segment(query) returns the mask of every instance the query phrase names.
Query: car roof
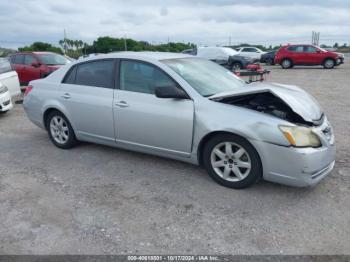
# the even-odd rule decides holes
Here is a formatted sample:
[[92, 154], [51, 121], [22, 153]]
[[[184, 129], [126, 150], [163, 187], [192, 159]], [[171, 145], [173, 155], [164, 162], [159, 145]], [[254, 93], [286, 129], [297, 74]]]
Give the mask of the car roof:
[[312, 46], [316, 46], [312, 44], [307, 44], [303, 43], [305, 44], [287, 44], [284, 46], [298, 46], [303, 45]]
[[45, 51], [24, 51], [20, 52], [17, 52], [11, 55], [24, 54], [56, 54], [56, 53]]
[[136, 52], [126, 51], [123, 51], [119, 52], [114, 52], [107, 54], [102, 54], [90, 57], [86, 57], [78, 61], [84, 61], [100, 59], [109, 58], [123, 58], [128, 59], [126, 58], [136, 59], [155, 60], [159, 60], [157, 61], [168, 59], [185, 58], [194, 57], [191, 55], [184, 54], [180, 53], [164, 52], [156, 52], [146, 51]]

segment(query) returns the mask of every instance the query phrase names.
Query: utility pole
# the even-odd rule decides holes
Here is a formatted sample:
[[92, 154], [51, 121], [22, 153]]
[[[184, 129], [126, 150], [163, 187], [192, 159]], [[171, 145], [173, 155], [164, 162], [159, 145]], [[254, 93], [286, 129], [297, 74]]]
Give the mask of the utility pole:
[[229, 36], [229, 46], [231, 46], [231, 36]]
[[312, 39], [311, 43], [314, 45], [318, 45], [317, 46], [319, 45], [320, 32], [318, 32], [312, 31]]
[[65, 56], [67, 52], [67, 45], [66, 41], [67, 37], [66, 35], [66, 31], [64, 28], [64, 45], [63, 43], [64, 47], [64, 52]]
[[127, 51], [127, 47], [126, 34], [124, 37], [124, 43], [125, 51]]

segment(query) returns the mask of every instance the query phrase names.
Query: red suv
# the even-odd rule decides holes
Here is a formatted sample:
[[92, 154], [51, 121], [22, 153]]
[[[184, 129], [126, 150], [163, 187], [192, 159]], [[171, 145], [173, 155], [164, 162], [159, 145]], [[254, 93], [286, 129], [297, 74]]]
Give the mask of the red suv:
[[54, 53], [48, 52], [20, 52], [22, 53], [17, 53], [10, 56], [10, 61], [15, 71], [17, 72], [19, 79], [21, 85], [27, 85], [31, 81], [36, 79], [43, 78], [59, 68], [61, 66], [71, 62], [63, 56]]
[[330, 69], [334, 67], [343, 63], [344, 61], [344, 55], [339, 53], [328, 51], [316, 46], [312, 45], [303, 44], [301, 45], [287, 45], [280, 48], [277, 52], [275, 56], [275, 63], [281, 65], [285, 69], [293, 67], [295, 65], [323, 65], [324, 68]]

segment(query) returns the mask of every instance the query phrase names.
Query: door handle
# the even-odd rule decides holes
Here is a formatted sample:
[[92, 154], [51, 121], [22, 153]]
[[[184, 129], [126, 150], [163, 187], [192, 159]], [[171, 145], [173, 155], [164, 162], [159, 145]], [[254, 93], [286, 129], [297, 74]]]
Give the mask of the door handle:
[[72, 96], [68, 93], [64, 93], [66, 94], [62, 95], [62, 98], [66, 99], [70, 99], [71, 97]]
[[115, 103], [115, 105], [122, 108], [129, 107], [129, 104], [125, 101], [119, 101]]

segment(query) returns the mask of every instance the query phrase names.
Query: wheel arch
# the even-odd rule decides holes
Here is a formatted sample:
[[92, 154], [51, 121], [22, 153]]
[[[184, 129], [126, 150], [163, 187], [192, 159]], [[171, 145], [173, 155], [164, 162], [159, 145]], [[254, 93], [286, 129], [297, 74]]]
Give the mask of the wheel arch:
[[322, 65], [324, 65], [325, 61], [329, 59], [333, 60], [334, 62], [335, 63], [336, 63], [336, 59], [330, 56], [328, 56], [324, 58], [322, 62]]
[[72, 122], [69, 115], [60, 107], [56, 106], [49, 106], [43, 110], [43, 118], [42, 120], [45, 128], [47, 131], [47, 124], [46, 122], [47, 118], [51, 112], [56, 111], [57, 111], [64, 115], [68, 120], [73, 129], [73, 130], [76, 135], [76, 130], [73, 123]]
[[280, 63], [281, 65], [284, 60], [289, 60], [293, 66], [293, 63], [294, 65], [292, 58], [288, 57], [284, 57], [280, 59]]
[[227, 131], [212, 131], [203, 136], [198, 145], [197, 150], [197, 158], [198, 164], [202, 166], [203, 164], [203, 156], [204, 148], [207, 142], [212, 138], [219, 135], [234, 135], [243, 139], [247, 141], [257, 152], [261, 162], [261, 158], [257, 149], [249, 142], [247, 138], [239, 134], [233, 132]]

